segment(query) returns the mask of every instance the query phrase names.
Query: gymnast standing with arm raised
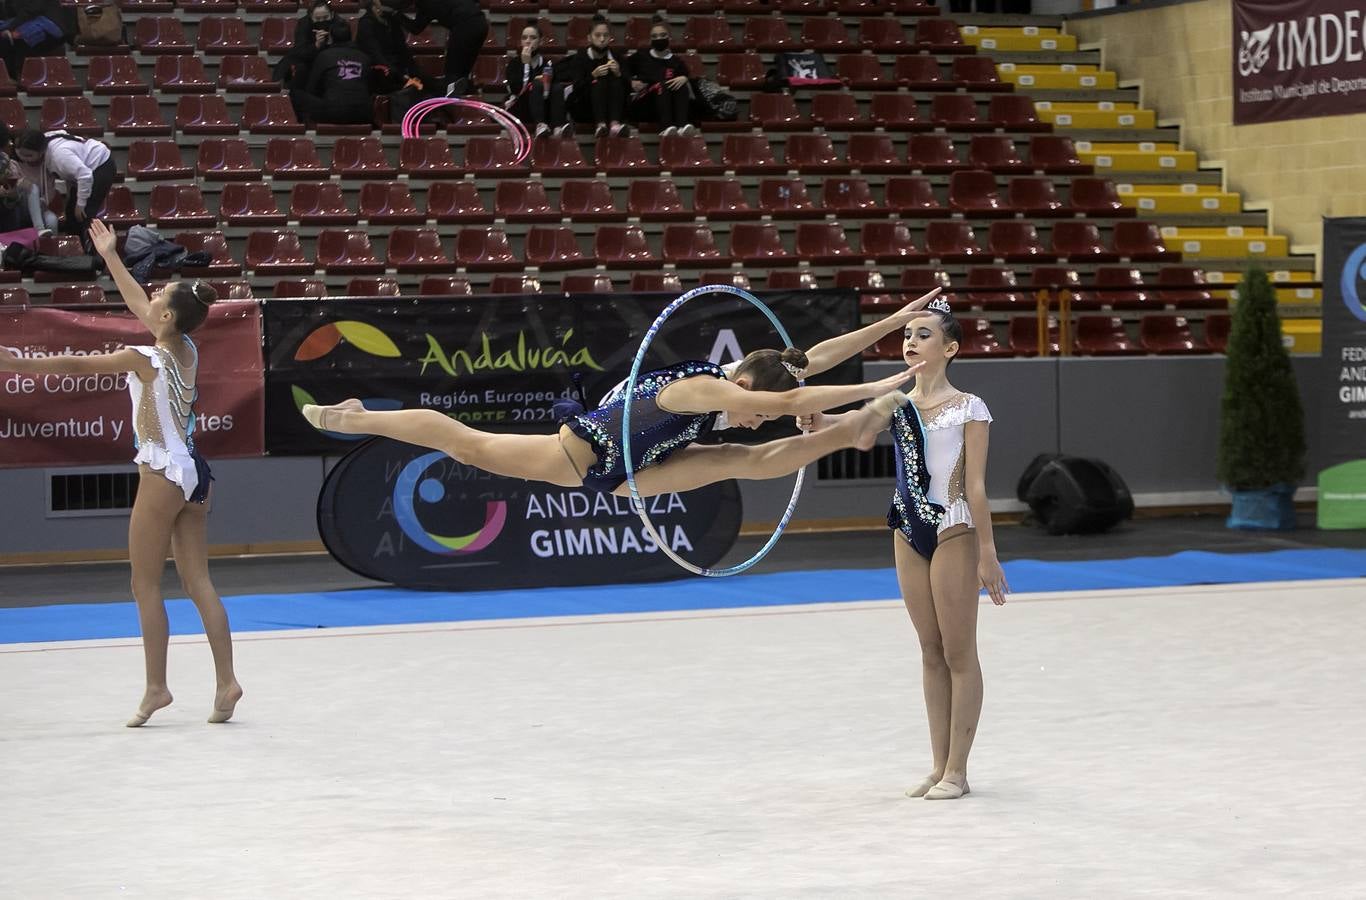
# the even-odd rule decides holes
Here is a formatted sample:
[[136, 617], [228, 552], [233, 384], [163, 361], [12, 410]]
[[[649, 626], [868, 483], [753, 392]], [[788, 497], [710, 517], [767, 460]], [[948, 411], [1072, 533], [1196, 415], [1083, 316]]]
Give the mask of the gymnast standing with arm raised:
[[169, 550], [182, 582], [201, 616], [215, 665], [216, 687], [210, 723], [228, 722], [243, 693], [234, 673], [231, 635], [227, 615], [208, 572], [207, 521], [211, 471], [194, 446], [196, 384], [200, 372], [198, 351], [189, 335], [204, 322], [217, 293], [204, 282], [175, 281], [148, 296], [118, 258], [114, 233], [98, 220], [91, 220], [90, 233], [96, 249], [104, 259], [124, 301], [155, 340], [151, 345], [126, 347], [113, 353], [26, 358], [0, 346], [0, 370], [30, 373], [127, 374], [140, 479], [129, 525], [129, 554], [134, 594], [142, 632], [146, 680], [145, 693], [128, 727], [143, 726], [155, 712], [173, 702], [167, 681], [169, 625], [161, 591], [161, 576]]

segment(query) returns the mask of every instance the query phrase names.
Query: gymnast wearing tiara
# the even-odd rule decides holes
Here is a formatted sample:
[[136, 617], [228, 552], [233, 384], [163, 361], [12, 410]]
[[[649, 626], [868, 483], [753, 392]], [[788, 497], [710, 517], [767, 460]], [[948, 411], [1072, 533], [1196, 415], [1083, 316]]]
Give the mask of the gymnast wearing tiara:
[[977, 728], [983, 693], [976, 638], [979, 585], [997, 605], [1004, 604], [1008, 588], [996, 553], [985, 484], [990, 413], [980, 397], [956, 389], [947, 379], [947, 369], [961, 347], [962, 330], [944, 297], [939, 297], [905, 327], [904, 360], [918, 368], [909, 404], [893, 413], [892, 429], [898, 481], [888, 518], [893, 535], [895, 563], [903, 598], [921, 645], [924, 690], [933, 758], [931, 774], [906, 794], [927, 799], [956, 799], [969, 793], [967, 760]]
[[0, 370], [31, 373], [126, 374], [140, 479], [128, 530], [133, 589], [142, 631], [146, 680], [145, 693], [128, 727], [143, 726], [153, 713], [173, 702], [166, 678], [169, 626], [161, 592], [161, 578], [168, 551], [173, 555], [180, 578], [201, 616], [215, 666], [216, 688], [210, 723], [227, 722], [243, 693], [234, 673], [230, 630], [226, 612], [209, 576], [207, 553], [207, 504], [212, 476], [194, 441], [199, 355], [189, 335], [204, 322], [217, 293], [205, 282], [173, 282], [148, 296], [117, 256], [115, 233], [94, 219], [89, 232], [128, 308], [155, 339], [153, 345], [131, 346], [105, 354], [22, 357], [0, 346]]
[[[770, 479], [790, 474], [825, 455], [849, 447], [871, 447], [899, 405], [908, 401], [897, 389], [911, 377], [914, 367], [877, 381], [858, 385], [798, 386], [798, 378], [821, 374], [907, 322], [933, 298], [933, 292], [877, 323], [819, 343], [805, 353], [795, 348], [751, 351], [739, 364], [723, 368], [707, 361], [688, 360], [641, 374], [629, 399], [619, 385], [596, 410], [563, 409], [563, 423], [556, 434], [539, 435], [490, 433], [473, 428], [434, 409], [370, 411], [354, 398], [331, 406], [304, 405], [301, 413], [317, 429], [339, 433], [378, 435], [442, 451], [460, 462], [497, 475], [627, 495], [621, 428], [625, 405], [630, 402], [632, 467], [641, 496], [692, 490], [724, 479]], [[820, 411], [871, 399], [862, 409], [844, 416], [839, 426], [752, 446], [734, 444], [694, 445], [709, 430], [758, 427], [763, 422], [784, 416], [808, 417]]]

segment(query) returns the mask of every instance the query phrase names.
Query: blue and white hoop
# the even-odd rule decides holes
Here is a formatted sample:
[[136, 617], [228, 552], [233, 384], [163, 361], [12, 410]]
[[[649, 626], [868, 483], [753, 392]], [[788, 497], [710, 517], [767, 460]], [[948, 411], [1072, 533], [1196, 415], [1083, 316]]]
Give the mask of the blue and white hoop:
[[777, 542], [795, 512], [804, 478], [804, 469], [798, 470], [790, 500], [774, 531], [765, 544], [751, 557], [743, 562], [725, 569], [713, 569], [697, 566], [675, 553], [660, 536], [651, 521], [637, 488], [631, 454], [631, 404], [629, 400], [633, 395], [644, 359], [655, 336], [667, 319], [679, 308], [692, 299], [708, 293], [731, 294], [747, 301], [767, 317], [786, 346], [792, 346], [791, 338], [777, 317], [766, 304], [745, 290], [729, 285], [704, 285], [689, 291], [672, 301], [659, 315], [648, 329], [635, 356], [629, 376], [624, 387], [624, 395], [628, 400], [623, 407], [622, 440], [626, 479], [633, 507], [647, 532], [662, 552], [687, 571], [706, 577], [726, 577], [744, 572], [764, 558]]

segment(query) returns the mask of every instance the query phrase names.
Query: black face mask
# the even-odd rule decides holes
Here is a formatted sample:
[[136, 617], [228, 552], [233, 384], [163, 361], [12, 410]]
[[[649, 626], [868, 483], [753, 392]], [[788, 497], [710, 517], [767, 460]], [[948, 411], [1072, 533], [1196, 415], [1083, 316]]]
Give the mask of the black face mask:
[[670, 45], [670, 38], [666, 37], [661, 38], [651, 38], [651, 47], [656, 51], [664, 51], [668, 49]]

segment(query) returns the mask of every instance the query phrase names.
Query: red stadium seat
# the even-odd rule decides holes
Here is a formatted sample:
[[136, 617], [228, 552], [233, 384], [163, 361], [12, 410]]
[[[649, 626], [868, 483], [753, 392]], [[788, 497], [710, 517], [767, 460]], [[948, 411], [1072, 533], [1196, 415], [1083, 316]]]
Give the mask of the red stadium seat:
[[1129, 336], [1121, 318], [1103, 315], [1082, 315], [1077, 318], [1075, 345], [1077, 351], [1082, 354], [1095, 356], [1134, 355], [1144, 353], [1143, 348], [1133, 342]]
[[1095, 273], [1095, 284], [1097, 288], [1109, 288], [1113, 290], [1100, 290], [1096, 292], [1100, 303], [1107, 307], [1117, 309], [1140, 309], [1153, 307], [1155, 303], [1152, 297], [1144, 288], [1144, 276], [1138, 269], [1127, 266], [1100, 266]]
[[[173, 16], [141, 16], [136, 20], [134, 42], [142, 54], [190, 55], [194, 52], [194, 48], [187, 38], [180, 20]], [[292, 44], [293, 24], [291, 19], [290, 40]]]
[[844, 54], [836, 58], [836, 75], [845, 82], [848, 87], [855, 90], [883, 90], [896, 86], [896, 81], [888, 77], [877, 57], [863, 54]]
[[951, 137], [943, 134], [916, 134], [909, 137], [907, 161], [911, 168], [928, 173], [951, 172], [963, 166], [958, 157]]
[[191, 227], [213, 227], [217, 221], [216, 216], [208, 211], [202, 194], [198, 185], [178, 184], [161, 184], [153, 187], [150, 198], [149, 215], [154, 224], [160, 227], [182, 228]]
[[730, 257], [721, 253], [716, 244], [714, 235], [710, 227], [704, 224], [671, 224], [664, 227], [662, 243], [662, 254], [665, 261], [680, 267], [699, 268], [714, 265], [729, 265]]
[[354, 297], [399, 297], [402, 293], [402, 289], [397, 279], [390, 277], [356, 277], [350, 279], [345, 289], [346, 295]]
[[75, 76], [69, 61], [64, 57], [29, 57], [24, 61], [21, 74], [20, 85], [24, 92], [33, 96], [63, 95], [70, 96], [80, 96], [82, 89]]
[[[784, 154], [785, 158], [784, 164], [777, 166], [776, 170], [793, 169], [806, 173], [849, 172], [851, 164], [841, 159], [835, 148], [829, 135], [822, 133], [793, 134], [787, 138]], [[855, 138], [867, 138], [871, 135], [853, 135], [850, 139], [851, 145]]]
[[924, 259], [924, 253], [915, 245], [910, 228], [904, 222], [890, 221], [875, 221], [862, 223], [860, 235], [860, 256], [880, 262], [907, 264]]
[[271, 55], [285, 54], [292, 48], [296, 26], [296, 19], [292, 17], [273, 16], [261, 19], [260, 35], [261, 51]]
[[554, 176], [592, 175], [594, 167], [586, 162], [576, 140], [570, 136], [545, 135], [533, 141], [530, 162], [532, 170]]
[[419, 296], [468, 296], [473, 294], [472, 287], [468, 278], [461, 276], [443, 276], [428, 276], [423, 278], [419, 290]]
[[611, 293], [615, 290], [611, 277], [605, 273], [574, 274], [567, 274], [563, 277], [561, 285], [561, 292], [567, 295], [572, 294], [600, 294]]
[[691, 213], [685, 209], [673, 179], [652, 179], [640, 178], [632, 181], [629, 186], [627, 200], [627, 214], [645, 221], [656, 221], [677, 220], [691, 218]]
[[197, 171], [200, 178], [223, 181], [240, 180], [257, 180], [263, 175], [262, 167], [254, 162], [249, 148], [245, 140], [234, 138], [208, 138], [199, 143]]
[[542, 180], [501, 180], [495, 188], [494, 211], [496, 217], [512, 222], [557, 221], [560, 217], [559, 211], [551, 204]]
[[594, 242], [594, 256], [609, 269], [616, 268], [633, 269], [643, 267], [656, 267], [662, 262], [652, 251], [644, 232], [639, 225], [602, 225], [596, 231]]
[[950, 131], [981, 131], [992, 130], [993, 124], [981, 115], [975, 99], [969, 94], [936, 94], [931, 99], [931, 119], [936, 127], [944, 128]]
[[303, 225], [352, 225], [358, 223], [358, 216], [345, 202], [340, 183], [326, 181], [322, 182], [303, 182], [294, 185], [291, 191], [289, 205], [289, 217]]
[[891, 136], [885, 133], [856, 133], [849, 136], [847, 147], [847, 167], [865, 173], [875, 173], [879, 172], [902, 173], [908, 168], [907, 162], [899, 157]]
[[762, 214], [777, 218], [808, 219], [819, 215], [821, 211], [812, 200], [802, 179], [797, 177], [763, 179], [760, 183], [758, 192], [759, 210]]
[[778, 16], [752, 16], [746, 19], [742, 36], [742, 42], [746, 47], [763, 52], [781, 52], [801, 49], [802, 42], [792, 36], [785, 19]]
[[96, 95], [147, 94], [151, 88], [141, 77], [136, 61], [129, 55], [95, 56], [90, 58], [86, 76], [87, 89]]
[[976, 168], [997, 173], [1008, 173], [1028, 171], [1031, 167], [1017, 154], [1013, 138], [1003, 135], [974, 135], [969, 143], [968, 164]]
[[173, 128], [163, 119], [157, 99], [148, 95], [117, 95], [111, 97], [107, 123], [108, 130], [117, 137], [146, 136], [170, 136]]
[[995, 177], [991, 172], [978, 170], [957, 171], [951, 174], [948, 200], [951, 209], [968, 216], [977, 217], [1010, 215], [1011, 211], [1002, 204]]
[[192, 55], [163, 55], [157, 57], [154, 68], [153, 85], [156, 91], [163, 94], [190, 93], [213, 93], [216, 85], [209, 79], [200, 57]]
[[1231, 328], [1231, 315], [1217, 313], [1208, 315], [1205, 320], [1204, 331], [1205, 343], [1212, 352], [1219, 353], [1225, 353]]
[[1077, 310], [1098, 310], [1102, 308], [1102, 304], [1095, 293], [1084, 289], [1077, 271], [1067, 266], [1035, 266], [1030, 277], [1035, 289], [1050, 289], [1056, 295], [1049, 299], [1054, 308], [1061, 306], [1061, 292], [1065, 290], [1070, 292], [1070, 308]]
[[910, 49], [912, 43], [898, 19], [878, 17], [861, 20], [859, 24], [859, 43], [864, 47], [878, 53], [902, 53]]
[[835, 176], [826, 178], [822, 186], [822, 206], [826, 212], [838, 214], [843, 219], [885, 216], [887, 211], [878, 204], [867, 181], [860, 177]]
[[[823, 222], [802, 222], [797, 225], [795, 240], [795, 252], [798, 259], [816, 265], [836, 265], [844, 263], [857, 255], [846, 239], [844, 226], [837, 222], [825, 221]], [[732, 246], [736, 236], [732, 233]]]
[[1193, 266], [1163, 266], [1158, 272], [1158, 303], [1179, 308], [1206, 308], [1216, 305], [1223, 305], [1223, 301], [1216, 301], [1214, 296], [1208, 289], [1204, 271], [1200, 268]]
[[[723, 168], [743, 174], [759, 174], [780, 171], [785, 167], [776, 161], [767, 137], [761, 134], [729, 134], [724, 137], [721, 154], [721, 161]], [[791, 154], [791, 143], [797, 136], [789, 138], [788, 153]], [[788, 164], [792, 162], [789, 157]]]
[[740, 41], [732, 35], [729, 24], [725, 18], [712, 15], [695, 15], [688, 18], [686, 22], [683, 37], [684, 45], [699, 52], [707, 53], [739, 51], [743, 49]]
[[147, 217], [138, 209], [130, 189], [124, 185], [112, 185], [109, 190], [103, 209], [95, 216], [116, 229], [122, 229], [146, 223]]
[[[233, 182], [223, 185], [220, 197], [219, 217], [229, 226], [264, 226], [285, 225], [289, 217], [280, 211], [271, 186], [261, 181], [247, 182]], [[296, 190], [301, 187], [312, 187], [316, 189], [317, 185], [295, 185]]]
[[1011, 178], [1008, 187], [1008, 205], [1017, 212], [1027, 216], [1040, 217], [1053, 217], [1070, 215], [1070, 210], [1061, 200], [1051, 179], [1044, 177], [1025, 176]]
[[1179, 261], [1181, 254], [1170, 250], [1166, 247], [1158, 226], [1150, 222], [1122, 221], [1114, 225], [1114, 251], [1122, 257], [1135, 261]]
[[[368, 181], [361, 185], [359, 200], [359, 218], [372, 225], [424, 224], [427, 214], [419, 210], [406, 182], [390, 182]], [[429, 189], [429, 195], [439, 187], [451, 187], [451, 182], [435, 182]]]
[[802, 21], [799, 43], [818, 52], [842, 52], [859, 49], [861, 41], [852, 37], [847, 30], [843, 19], [814, 15], [805, 17]]
[[304, 253], [296, 232], [291, 229], [271, 229], [255, 230], [248, 236], [244, 263], [247, 268], [258, 276], [308, 274], [314, 273], [317, 264]]
[[206, 16], [199, 21], [197, 36], [197, 47], [200, 53], [216, 56], [235, 54], [254, 54], [258, 52], [258, 47], [248, 34], [244, 20], [236, 17]]
[[242, 125], [250, 134], [304, 134], [306, 129], [297, 119], [289, 99], [282, 95], [250, 95], [245, 98], [242, 117]]
[[709, 271], [700, 273], [697, 280], [697, 287], [716, 285], [730, 285], [745, 290], [751, 290], [753, 286], [747, 273], [741, 270], [728, 270], [724, 271]]
[[749, 265], [794, 265], [799, 259], [785, 248], [776, 225], [769, 223], [739, 222], [732, 226], [730, 245], [731, 255], [736, 261]]
[[1140, 324], [1140, 344], [1148, 353], [1167, 354], [1187, 354], [1208, 352], [1208, 347], [1197, 341], [1192, 332], [1188, 321], [1184, 316], [1161, 314], [1142, 317]]
[[[427, 201], [426, 216], [441, 224], [456, 223], [491, 223], [494, 217], [485, 205], [476, 184], [470, 181], [441, 180], [432, 182], [427, 191]], [[384, 182], [374, 182], [391, 201], [394, 196], [394, 185], [404, 183]]]
[[[444, 252], [439, 234], [434, 228], [407, 228], [399, 227], [391, 232], [387, 241], [386, 264], [401, 273], [452, 270], [456, 265]], [[507, 246], [506, 236], [500, 229], [495, 233], [502, 236], [501, 250], [505, 257], [504, 267], [518, 265]], [[488, 228], [463, 229], [457, 237], [457, 246], [464, 234], [489, 236], [491, 232]], [[471, 260], [477, 265], [479, 261], [474, 255], [471, 241]], [[485, 245], [491, 247], [493, 241], [487, 241]]]
[[1069, 137], [1054, 135], [1037, 135], [1030, 138], [1030, 163], [1034, 170], [1054, 174], [1082, 174], [1091, 172], [1093, 167], [1082, 162], [1078, 156], [1073, 142]]
[[218, 86], [229, 92], [265, 92], [281, 90], [281, 83], [275, 79], [271, 70], [265, 59], [254, 55], [225, 56], [220, 64]]
[[963, 221], [937, 220], [928, 222], [926, 226], [925, 249], [930, 257], [943, 261], [972, 261], [984, 253], [978, 244], [971, 225]]
[[134, 140], [129, 146], [126, 172], [128, 177], [138, 180], [166, 180], [188, 178], [193, 174], [193, 169], [185, 165], [176, 142], [172, 140]]
[[766, 287], [770, 290], [802, 290], [817, 289], [821, 287], [818, 280], [813, 272], [803, 269], [777, 270], [769, 273]]
[[1072, 261], [1110, 262], [1117, 261], [1118, 256], [1105, 247], [1101, 240], [1097, 227], [1090, 222], [1065, 220], [1054, 223], [1052, 231], [1052, 250], [1060, 256]]
[[811, 126], [812, 120], [801, 114], [792, 95], [776, 93], [771, 94], [757, 93], [750, 96], [749, 117], [755, 126], [768, 131], [808, 130]]
[[957, 24], [950, 20], [936, 17], [920, 19], [916, 24], [914, 45], [923, 50], [927, 50], [932, 53], [950, 53], [971, 52], [973, 48], [964, 44]]
[[677, 294], [683, 291], [681, 280], [676, 272], [670, 271], [666, 272], [637, 272], [632, 275], [629, 290], [636, 293], [667, 292]]
[[983, 56], [962, 56], [953, 60], [950, 76], [951, 80], [968, 91], [986, 92], [995, 91], [1009, 91], [1014, 88], [1009, 82], [1001, 82], [993, 59]]
[[639, 138], [635, 136], [603, 136], [597, 139], [595, 154], [596, 166], [598, 170], [609, 175], [624, 175], [641, 176], [659, 174], [661, 167], [649, 161]]
[[695, 175], [718, 174], [724, 171], [725, 167], [714, 162], [708, 151], [705, 139], [700, 135], [686, 135], [675, 134], [665, 136], [660, 139], [660, 165], [665, 170]]
[[1018, 283], [1014, 271], [1000, 267], [974, 267], [968, 271], [967, 284], [968, 288], [991, 289], [967, 294], [967, 300], [970, 306], [992, 310], [1021, 310], [1033, 308], [1033, 301], [1027, 294], [1018, 290]]
[[512, 294], [521, 295], [542, 293], [542, 288], [539, 276], [527, 273], [507, 274], [496, 275], [491, 278], [488, 293], [497, 294]]
[[591, 221], [618, 220], [623, 216], [615, 204], [609, 183], [600, 180], [573, 179], [562, 182], [560, 194], [560, 209], [562, 216], [567, 217], [574, 221]]
[[271, 138], [267, 144], [265, 156], [265, 171], [276, 180], [325, 180], [329, 178], [330, 170], [319, 158], [312, 140], [305, 138]]
[[49, 297], [50, 304], [57, 306], [91, 305], [111, 302], [100, 285], [88, 285], [57, 285], [52, 287]]
[[52, 131], [63, 131], [86, 137], [98, 137], [103, 135], [103, 127], [97, 120], [91, 102], [83, 97], [48, 97], [43, 100], [40, 113], [40, 129], [45, 132]]
[[[334, 145], [330, 172], [344, 180], [355, 179], [375, 179], [388, 181], [395, 178], [399, 170], [386, 157], [382, 140], [377, 137], [363, 137], [345, 136], [337, 138]], [[401, 154], [403, 171], [411, 173], [410, 164], [422, 171], [425, 178], [448, 177], [441, 164], [442, 158], [451, 165], [449, 143], [442, 139], [415, 138], [403, 140]], [[424, 169], [428, 159], [424, 154], [430, 140], [435, 140], [438, 147], [431, 147], [431, 171]]]
[[751, 90], [760, 88], [765, 81], [767, 68], [759, 54], [751, 52], [743, 53], [727, 53], [719, 56], [716, 74], [717, 80], [722, 84], [733, 89]]
[[1008, 357], [1012, 355], [1011, 350], [1001, 345], [989, 320], [975, 316], [957, 316], [964, 335], [956, 357], [967, 358], [979, 358]]
[[318, 234], [317, 253], [317, 263], [329, 274], [375, 274], [384, 272], [385, 264], [376, 258], [367, 230], [349, 229], [324, 229]]
[[953, 90], [954, 84], [946, 78], [936, 57], [916, 54], [904, 54], [896, 57], [893, 72], [895, 82], [900, 86], [915, 92], [935, 92]]
[[[450, 142], [445, 138], [431, 137], [404, 138], [401, 145], [398, 171], [409, 176], [426, 179], [463, 177], [464, 171], [452, 158]], [[361, 170], [341, 172], [344, 177], [374, 177], [390, 179], [397, 173], [385, 160], [383, 169], [378, 166], [383, 159], [382, 146], [378, 138], [361, 138], [362, 144], [357, 145], [357, 149], [364, 154], [365, 165]], [[340, 138], [334, 157], [334, 171], [338, 170], [337, 159], [342, 155], [342, 141]], [[374, 148], [380, 149], [377, 156]]]
[[861, 130], [873, 127], [872, 123], [862, 117], [854, 95], [843, 91], [815, 94], [811, 100], [811, 121], [830, 132]]
[[183, 266], [181, 272], [185, 277], [235, 277], [241, 274], [242, 267], [231, 254], [226, 238], [220, 231], [181, 231], [174, 240], [192, 253], [202, 252], [208, 254], [210, 258], [209, 264], [199, 267]]
[[[456, 261], [459, 265], [472, 271], [489, 270], [506, 270], [521, 269], [522, 263], [512, 253], [506, 232], [499, 228], [465, 227], [456, 234]], [[440, 245], [435, 229], [399, 229], [422, 237], [420, 244], [429, 246], [434, 239], [438, 250]], [[391, 253], [393, 244], [391, 238]]]
[[988, 241], [989, 252], [995, 257], [1012, 262], [1022, 261], [1029, 262], [1047, 262], [1056, 259], [1055, 255], [1048, 250], [1042, 242], [1035, 225], [1031, 221], [1012, 220], [992, 223], [989, 230]]
[[[0, 97], [0, 120], [10, 127], [11, 131], [16, 131], [31, 127], [23, 102], [14, 97]], [[1, 68], [4, 63], [0, 63]]]
[[1106, 178], [1078, 177], [1071, 180], [1070, 208], [1087, 216], [1106, 217], [1133, 216], [1135, 211], [1124, 206], [1113, 182]]
[[923, 176], [888, 177], [885, 187], [886, 208], [895, 214], [922, 217], [944, 217], [949, 215], [949, 210], [942, 205], [935, 195], [931, 181]]
[[326, 283], [320, 279], [306, 278], [287, 278], [277, 280], [273, 290], [273, 298], [278, 299], [325, 299], [329, 296]]
[[716, 220], [728, 220], [758, 218], [761, 212], [751, 207], [747, 199], [740, 181], [734, 178], [698, 179], [694, 182], [693, 199], [693, 214]]
[[920, 118], [919, 108], [914, 95], [901, 93], [879, 93], [873, 95], [870, 102], [869, 121], [874, 126], [892, 132], [919, 131], [928, 130], [933, 127], [931, 123]]
[[[1008, 345], [1015, 356], [1031, 357], [1039, 356], [1039, 325], [1034, 315], [1011, 317], [1008, 326]], [[1049, 355], [1057, 355], [1060, 349], [1059, 340], [1059, 325], [1056, 316], [1049, 316], [1047, 321], [1046, 350]]]
[[239, 125], [230, 115], [224, 98], [217, 95], [186, 94], [181, 96], [177, 102], [175, 118], [175, 127], [178, 132], [189, 135], [236, 135], [239, 131]]
[[1038, 119], [1033, 99], [1025, 95], [1003, 94], [991, 98], [988, 105], [987, 119], [997, 126], [1009, 131], [1016, 132], [1051, 131], [1051, 125]]

